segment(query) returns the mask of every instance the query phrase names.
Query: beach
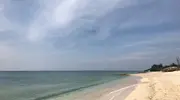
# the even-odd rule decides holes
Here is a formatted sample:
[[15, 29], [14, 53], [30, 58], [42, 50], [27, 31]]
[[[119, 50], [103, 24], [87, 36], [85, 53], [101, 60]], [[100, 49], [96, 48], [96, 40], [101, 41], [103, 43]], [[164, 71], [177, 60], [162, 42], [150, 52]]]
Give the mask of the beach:
[[[123, 87], [121, 83], [118, 83], [121, 85], [115, 85], [112, 87], [106, 88], [106, 91], [102, 92], [101, 95], [97, 93], [97, 92], [92, 95], [88, 94], [89, 95], [85, 96], [87, 98], [75, 99], [76, 100], [180, 100], [180, 72], [178, 71], [174, 72], [153, 72], [145, 73], [133, 74], [130, 76], [141, 77], [140, 81], [136, 83], [132, 81], [129, 81], [129, 84], [126, 83]], [[101, 91], [100, 89], [99, 91]]]
[[[180, 72], [178, 71], [174, 72], [165, 72], [167, 73], [161, 72], [154, 72], [138, 74], [133, 74], [133, 76], [138, 76], [142, 77], [141, 81], [131, 93], [127, 96], [125, 100], [180, 100]], [[117, 99], [112, 99], [115, 100], [119, 100]]]

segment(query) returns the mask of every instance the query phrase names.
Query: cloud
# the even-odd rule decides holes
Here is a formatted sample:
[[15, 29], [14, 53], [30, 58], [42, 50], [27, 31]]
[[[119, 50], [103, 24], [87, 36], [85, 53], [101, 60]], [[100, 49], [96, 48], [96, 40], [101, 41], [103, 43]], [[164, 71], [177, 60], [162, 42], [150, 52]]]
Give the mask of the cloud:
[[[69, 24], [73, 19], [74, 17], [74, 11], [77, 7], [77, 0], [67, 0], [65, 1], [59, 2], [55, 2], [55, 4], [48, 5], [48, 1], [46, 6], [45, 4], [44, 6], [46, 7], [42, 8], [42, 9], [35, 18], [33, 23], [31, 24], [29, 29], [28, 38], [33, 41], [33, 40], [37, 40], [44, 36], [48, 32], [45, 32], [52, 28], [62, 28]], [[44, 2], [39, 2], [42, 3]]]
[[[27, 37], [32, 41], [40, 40], [53, 34], [54, 33], [49, 33], [49, 31], [52, 32], [52, 30], [60, 31], [57, 33], [56, 31], [56, 36], [58, 36], [62, 37], [67, 36], [71, 34], [75, 34], [73, 30], [79, 29], [84, 31], [83, 26], [97, 24], [99, 24], [95, 21], [98, 19], [104, 18], [103, 17], [114, 9], [115, 9], [117, 5], [123, 8], [131, 5], [134, 2], [128, 2], [130, 1], [125, 2], [124, 0], [112, 0], [110, 3], [109, 0], [99, 0], [95, 2], [93, 2], [90, 0], [85, 0], [87, 1], [81, 0], [60, 0], [62, 1], [57, 1], [53, 3], [51, 1], [43, 2], [39, 2], [40, 4], [40, 8], [35, 16], [35, 18], [31, 24], [30, 24]], [[99, 34], [96, 36], [101, 39], [108, 37], [110, 33], [109, 33], [108, 29], [104, 30], [108, 27], [100, 26], [99, 25], [100, 29]], [[104, 6], [107, 5], [108, 3], [108, 6]], [[86, 34], [88, 33], [83, 33]]]
[[[155, 62], [168, 62], [168, 60], [174, 56], [178, 55], [179, 42], [180, 15], [178, 11], [179, 7], [179, 0], [170, 1], [170, 0], [116, 0], [56, 0], [0, 0], [0, 53], [2, 55], [0, 64], [5, 60], [9, 62], [3, 65], [8, 67], [10, 69], [17, 68], [28, 69], [69, 69], [81, 69], [85, 68], [89, 69], [93, 66], [98, 67], [98, 69], [111, 69], [110, 65], [116, 70], [118, 65], [126, 66], [135, 66], [139, 68], [146, 64], [142, 61], [149, 60], [148, 64]], [[29, 67], [33, 62], [35, 67]], [[133, 62], [135, 64], [129, 64], [129, 61]], [[24, 68], [21, 66], [28, 66]], [[12, 66], [16, 64], [16, 67]], [[162, 58], [166, 59], [162, 60]]]
[[0, 23], [1, 21], [0, 26], [0, 32], [7, 30], [11, 30], [13, 28], [11, 23], [8, 18], [4, 15], [4, 11], [2, 10], [5, 8], [1, 8], [0, 15]]

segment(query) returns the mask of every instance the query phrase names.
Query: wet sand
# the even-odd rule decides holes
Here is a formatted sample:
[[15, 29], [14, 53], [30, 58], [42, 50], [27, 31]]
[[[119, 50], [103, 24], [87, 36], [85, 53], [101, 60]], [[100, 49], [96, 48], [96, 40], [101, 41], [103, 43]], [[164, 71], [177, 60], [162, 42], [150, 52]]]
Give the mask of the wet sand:
[[52, 100], [123, 100], [134, 90], [138, 83], [138, 79], [140, 82], [140, 78], [136, 76], [130, 76], [130, 77], [117, 81], [111, 83], [100, 85], [102, 86], [95, 87], [88, 90], [86, 90], [79, 92], [75, 93], [65, 96], [62, 98], [60, 98], [62, 97], [58, 98]]

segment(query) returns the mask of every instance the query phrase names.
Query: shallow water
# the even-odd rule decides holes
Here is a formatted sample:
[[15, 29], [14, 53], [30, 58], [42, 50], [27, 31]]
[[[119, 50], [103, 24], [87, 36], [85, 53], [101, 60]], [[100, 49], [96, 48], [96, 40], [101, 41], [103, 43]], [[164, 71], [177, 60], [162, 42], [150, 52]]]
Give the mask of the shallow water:
[[127, 72], [107, 71], [81, 71], [67, 72], [69, 71], [64, 72], [60, 71], [62, 72], [0, 72], [0, 100], [44, 100], [54, 98], [61, 96], [66, 96], [71, 93], [79, 91], [99, 85], [113, 81], [125, 78], [125, 76], [120, 76], [120, 73], [130, 73], [132, 72]]
[[[104, 100], [105, 99], [109, 100], [114, 96], [113, 93], [119, 92], [121, 93], [118, 93], [118, 100], [120, 97], [120, 100], [124, 100], [124, 99], [127, 95], [133, 91], [133, 90], [137, 85], [140, 81], [141, 78], [139, 77], [129, 76], [127, 77], [115, 80], [102, 84], [89, 88], [84, 89], [80, 91], [78, 91], [64, 95], [51, 99], [48, 100]], [[112, 93], [112, 95], [109, 95], [110, 94]], [[108, 95], [108, 98], [107, 96]]]

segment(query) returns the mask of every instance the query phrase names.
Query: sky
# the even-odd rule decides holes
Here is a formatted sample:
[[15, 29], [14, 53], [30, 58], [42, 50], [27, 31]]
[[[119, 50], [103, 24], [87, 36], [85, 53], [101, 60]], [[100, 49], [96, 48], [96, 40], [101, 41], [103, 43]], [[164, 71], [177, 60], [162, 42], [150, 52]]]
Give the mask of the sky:
[[148, 68], [153, 64], [160, 64], [158, 63], [169, 64], [175, 62], [177, 56], [180, 56], [180, 16], [179, 7], [180, 1], [178, 0], [0, 0], [0, 70], [75, 70], [143, 70]]

